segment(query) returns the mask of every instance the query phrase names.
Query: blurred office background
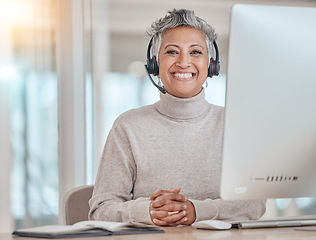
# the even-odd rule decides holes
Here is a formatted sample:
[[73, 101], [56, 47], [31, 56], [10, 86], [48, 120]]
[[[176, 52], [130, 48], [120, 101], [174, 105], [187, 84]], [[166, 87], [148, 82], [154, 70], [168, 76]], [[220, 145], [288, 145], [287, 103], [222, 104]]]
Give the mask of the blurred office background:
[[[225, 0], [54, 0], [0, 0], [0, 141], [1, 165], [0, 232], [8, 232], [15, 228], [57, 223], [61, 196], [72, 187], [94, 183], [100, 155], [107, 135], [115, 118], [121, 113], [129, 109], [153, 103], [159, 99], [159, 92], [149, 81], [144, 70], [147, 46], [149, 39], [145, 34], [151, 22], [165, 15], [167, 11], [176, 8], [190, 8], [212, 25], [218, 34], [217, 42], [220, 50], [221, 75], [208, 80], [209, 85], [206, 91], [207, 100], [215, 104], [225, 106], [225, 87], [230, 8], [236, 3], [316, 7], [316, 0], [245, 0], [241, 1]], [[267, 216], [306, 214], [316, 214], [316, 200], [311, 198], [289, 199], [269, 200]]]

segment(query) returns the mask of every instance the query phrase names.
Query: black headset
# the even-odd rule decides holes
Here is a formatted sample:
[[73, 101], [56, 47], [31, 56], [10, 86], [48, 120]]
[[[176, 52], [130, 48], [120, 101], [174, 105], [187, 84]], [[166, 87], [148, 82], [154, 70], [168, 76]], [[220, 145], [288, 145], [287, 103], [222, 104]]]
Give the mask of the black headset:
[[[152, 37], [148, 45], [147, 52], [147, 58], [145, 66], [146, 70], [147, 73], [151, 81], [161, 92], [165, 94], [167, 91], [163, 88], [157, 85], [151, 77], [151, 73], [152, 75], [157, 76], [159, 73], [159, 67], [156, 59], [156, 55], [151, 58], [150, 54], [150, 50], [152, 46], [152, 43], [153, 39]], [[208, 77], [212, 78], [213, 76], [217, 76], [219, 75], [220, 67], [219, 56], [219, 52], [217, 44], [215, 40], [214, 39], [213, 44], [215, 51], [216, 56], [215, 60], [211, 57], [209, 66], [208, 71]]]

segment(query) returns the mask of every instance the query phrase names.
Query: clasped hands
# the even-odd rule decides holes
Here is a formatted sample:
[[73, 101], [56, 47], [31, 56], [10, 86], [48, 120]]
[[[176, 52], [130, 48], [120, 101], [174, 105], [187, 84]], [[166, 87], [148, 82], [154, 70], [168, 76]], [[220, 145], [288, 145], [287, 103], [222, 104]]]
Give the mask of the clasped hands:
[[184, 195], [180, 194], [181, 189], [179, 188], [168, 190], [158, 190], [151, 195], [149, 199], [151, 202], [149, 209], [151, 219], [154, 224], [161, 226], [168, 226], [187, 225], [191, 225], [196, 220], [196, 215], [194, 206], [191, 201], [187, 199]]

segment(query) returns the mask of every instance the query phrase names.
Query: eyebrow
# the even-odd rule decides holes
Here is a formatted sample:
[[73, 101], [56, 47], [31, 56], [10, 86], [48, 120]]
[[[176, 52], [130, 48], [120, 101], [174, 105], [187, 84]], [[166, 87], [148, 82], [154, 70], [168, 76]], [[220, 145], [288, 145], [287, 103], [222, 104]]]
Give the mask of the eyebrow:
[[[179, 45], [173, 44], [169, 44], [167, 45], [166, 45], [164, 49], [166, 49], [168, 47], [175, 47], [180, 48]], [[203, 49], [204, 49], [201, 45], [197, 44], [192, 44], [191, 43], [190, 48], [195, 47], [199, 47]]]

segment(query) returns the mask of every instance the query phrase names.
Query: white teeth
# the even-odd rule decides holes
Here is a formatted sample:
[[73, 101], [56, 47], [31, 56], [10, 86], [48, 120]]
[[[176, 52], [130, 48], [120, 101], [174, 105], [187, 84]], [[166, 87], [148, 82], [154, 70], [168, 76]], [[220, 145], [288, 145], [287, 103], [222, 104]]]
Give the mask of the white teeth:
[[191, 73], [174, 73], [174, 76], [178, 78], [190, 78], [194, 75]]

